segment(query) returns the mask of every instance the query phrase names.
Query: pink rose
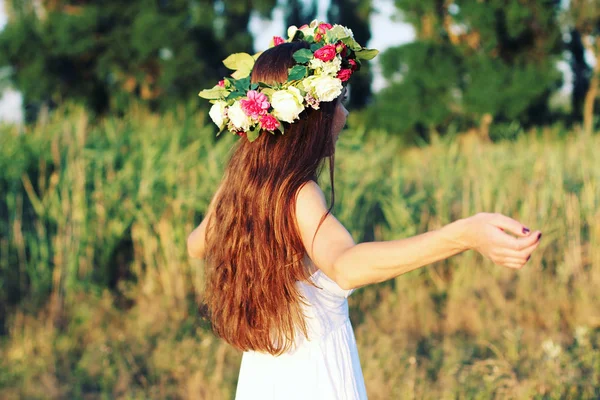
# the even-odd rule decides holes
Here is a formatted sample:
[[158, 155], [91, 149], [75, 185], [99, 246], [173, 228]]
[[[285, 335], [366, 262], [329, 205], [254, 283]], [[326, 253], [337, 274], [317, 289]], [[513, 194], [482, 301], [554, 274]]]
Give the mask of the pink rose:
[[274, 36], [273, 39], [274, 46], [280, 45], [281, 44], [285, 42], [285, 41], [282, 37], [278, 36]]
[[322, 23], [318, 25], [316, 34], [315, 35], [315, 41], [321, 41], [322, 37], [325, 35], [328, 30], [332, 29], [332, 25], [331, 25], [327, 23]]
[[336, 49], [337, 53], [341, 54], [342, 57], [346, 57], [347, 55], [347, 47], [343, 42], [339, 41], [336, 45]]
[[267, 96], [254, 90], [250, 90], [247, 95], [247, 99], [240, 100], [241, 107], [245, 114], [255, 119], [258, 119], [260, 115], [266, 114], [268, 109], [270, 106]]
[[337, 54], [335, 45], [331, 44], [327, 45], [326, 45], [314, 52], [314, 57], [321, 60], [325, 62], [333, 60]]
[[353, 72], [351, 69], [342, 69], [338, 72], [337, 77], [337, 78], [341, 80], [343, 82], [348, 81], [351, 76]]
[[267, 130], [269, 131], [273, 131], [278, 128], [280, 123], [279, 122], [274, 116], [268, 114], [266, 115], [261, 116], [259, 121], [261, 129]]
[[218, 86], [223, 87], [225, 86], [225, 82], [224, 80], [220, 80], [218, 83]]

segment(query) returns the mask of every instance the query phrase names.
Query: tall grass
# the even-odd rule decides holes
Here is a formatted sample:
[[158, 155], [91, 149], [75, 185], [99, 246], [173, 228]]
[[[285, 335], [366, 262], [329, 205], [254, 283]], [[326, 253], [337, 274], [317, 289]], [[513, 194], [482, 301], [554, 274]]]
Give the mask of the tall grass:
[[[72, 105], [20, 133], [14, 128], [0, 128], [0, 321], [5, 330], [0, 346], [0, 398], [232, 398], [241, 354], [214, 338], [196, 308], [202, 296], [202, 263], [186, 256], [185, 238], [201, 218], [220, 179], [234, 137], [215, 140], [212, 126], [200, 116], [181, 110], [162, 117], [135, 108], [124, 118], [110, 118], [92, 125], [82, 109]], [[397, 139], [381, 132], [346, 131], [340, 140], [336, 160], [336, 214], [357, 240], [386, 240], [414, 235], [481, 211], [504, 213], [544, 232], [542, 243], [525, 268], [516, 272], [498, 267], [472, 252], [412, 272], [388, 282], [357, 291], [349, 300], [368, 391], [371, 399], [408, 398], [600, 398], [600, 166], [595, 153], [600, 147], [600, 137], [561, 132], [559, 128], [533, 131], [512, 142], [487, 144], [466, 137], [437, 139], [423, 149], [405, 149]]]

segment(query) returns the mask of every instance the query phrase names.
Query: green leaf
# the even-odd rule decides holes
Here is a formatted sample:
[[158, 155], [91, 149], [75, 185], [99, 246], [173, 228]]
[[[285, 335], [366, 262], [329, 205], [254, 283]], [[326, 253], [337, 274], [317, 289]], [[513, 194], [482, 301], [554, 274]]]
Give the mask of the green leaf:
[[355, 52], [356, 58], [366, 60], [370, 60], [374, 58], [374, 57], [378, 55], [379, 51], [375, 49], [363, 49]]
[[230, 92], [226, 89], [222, 87], [216, 86], [215, 88], [203, 90], [199, 92], [199, 96], [205, 99], [211, 100], [215, 100], [224, 98], [229, 95], [227, 94]]
[[295, 66], [289, 70], [289, 73], [287, 81], [290, 82], [288, 81], [300, 80], [307, 76], [308, 72], [307, 66], [297, 65]]
[[309, 61], [313, 58], [313, 53], [311, 50], [307, 49], [300, 49], [293, 54], [293, 58], [299, 63], [303, 64]]
[[245, 77], [245, 78], [237, 80], [234, 82], [234, 86], [236, 90], [241, 91], [248, 91], [250, 87], [250, 77]]
[[326, 32], [326, 41], [329, 43], [334, 43], [340, 40], [351, 37], [344, 30], [342, 26], [336, 25], [331, 29]]
[[310, 46], [310, 50], [313, 52], [315, 52], [324, 46], [326, 44], [323, 42], [319, 42], [321, 43], [314, 43]]
[[244, 53], [235, 53], [228, 56], [224, 61], [223, 59], [223, 64], [229, 69], [237, 71], [240, 70], [246, 70], [250, 71], [254, 64], [254, 58], [250, 54]]
[[261, 90], [261, 94], [262, 93], [266, 95], [267, 95], [270, 99], [275, 91], [275, 90], [271, 88], [265, 88]]
[[254, 65], [255, 59], [250, 55], [246, 53], [235, 53], [224, 59], [223, 63], [226, 67], [235, 71], [231, 76], [236, 79], [241, 79], [249, 76], [251, 72]]
[[356, 52], [357, 51], [359, 51], [363, 48], [351, 37], [346, 37], [348, 38], [341, 39], [342, 43], [346, 44], [349, 49]]
[[254, 83], [250, 85], [250, 89], [253, 90], [259, 89], [257, 88], [259, 87], [258, 83]]
[[277, 120], [279, 121], [279, 125], [277, 129], [282, 133], [280, 134], [284, 134], [285, 130], [283, 123], [284, 122]]
[[255, 129], [247, 132], [246, 131], [246, 136], [249, 141], [252, 142], [258, 138], [260, 134], [260, 130], [259, 129]]
[[231, 92], [226, 98], [226, 100], [230, 100], [239, 98], [240, 97], [244, 97], [246, 96], [246, 92], [244, 91], [233, 91], [235, 92]]

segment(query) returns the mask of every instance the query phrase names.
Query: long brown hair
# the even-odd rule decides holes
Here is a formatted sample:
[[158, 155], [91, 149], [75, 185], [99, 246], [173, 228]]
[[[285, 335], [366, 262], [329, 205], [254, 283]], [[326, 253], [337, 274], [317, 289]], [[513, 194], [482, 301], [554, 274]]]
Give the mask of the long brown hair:
[[[330, 176], [332, 187], [332, 207], [334, 202], [333, 181], [335, 142], [332, 135], [332, 123], [337, 100], [321, 103], [319, 111], [308, 107], [293, 124], [285, 124], [285, 135], [264, 132], [252, 143], [241, 137], [226, 168], [220, 192], [215, 200], [214, 211], [210, 219], [206, 235], [207, 273], [205, 299], [214, 332], [236, 348], [244, 351], [251, 350], [265, 352], [275, 355], [286, 352], [293, 345], [297, 332], [307, 335], [301, 304], [303, 300], [295, 283], [309, 279], [310, 272], [304, 262], [305, 249], [296, 224], [295, 207], [298, 190], [304, 183], [317, 178], [325, 159], [329, 158]], [[281, 44], [263, 52], [256, 61], [251, 77], [252, 82], [281, 83], [287, 81], [288, 69], [294, 65], [293, 52], [308, 47], [308, 43], [300, 41]]]

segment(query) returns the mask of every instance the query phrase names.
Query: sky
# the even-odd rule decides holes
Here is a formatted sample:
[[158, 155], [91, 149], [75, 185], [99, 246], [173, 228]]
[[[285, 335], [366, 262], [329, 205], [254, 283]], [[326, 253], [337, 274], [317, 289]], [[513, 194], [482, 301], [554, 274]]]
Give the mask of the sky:
[[[373, 0], [375, 10], [371, 18], [372, 38], [369, 43], [363, 45], [383, 51], [388, 47], [408, 42], [414, 40], [414, 31], [410, 25], [400, 22], [392, 22], [392, 16], [396, 10], [392, 0]], [[283, 11], [279, 6], [274, 10], [272, 20], [262, 20], [254, 15], [250, 22], [250, 29], [255, 37], [255, 49], [266, 49], [273, 35], [280, 35], [284, 32]], [[0, 120], [18, 122], [22, 120], [23, 116], [21, 108], [22, 99], [20, 94], [13, 90], [6, 90], [0, 97]], [[373, 61], [374, 80], [372, 88], [376, 91], [383, 87], [384, 81], [379, 72], [379, 65]], [[319, 9], [317, 19], [326, 20], [326, 14], [330, 0], [319, 0]], [[6, 15], [4, 9], [4, 0], [0, 0], [0, 30], [6, 24]]]

